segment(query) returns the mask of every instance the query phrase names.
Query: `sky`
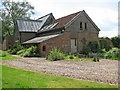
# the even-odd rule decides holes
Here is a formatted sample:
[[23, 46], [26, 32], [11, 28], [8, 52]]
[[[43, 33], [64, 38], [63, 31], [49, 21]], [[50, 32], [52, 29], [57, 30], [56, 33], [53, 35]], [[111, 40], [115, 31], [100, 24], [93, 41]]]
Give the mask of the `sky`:
[[[53, 13], [53, 14], [56, 19], [79, 11], [85, 10], [86, 12], [91, 18], [100, 29], [101, 31], [99, 33], [99, 37], [107, 37], [112, 38], [110, 37], [118, 36], [118, 4], [119, 0], [26, 0], [31, 3], [32, 7], [33, 5], [35, 9], [35, 15], [32, 16], [32, 19], [36, 19], [47, 14], [52, 13]], [[14, 0], [17, 1], [24, 1], [22, 0]]]

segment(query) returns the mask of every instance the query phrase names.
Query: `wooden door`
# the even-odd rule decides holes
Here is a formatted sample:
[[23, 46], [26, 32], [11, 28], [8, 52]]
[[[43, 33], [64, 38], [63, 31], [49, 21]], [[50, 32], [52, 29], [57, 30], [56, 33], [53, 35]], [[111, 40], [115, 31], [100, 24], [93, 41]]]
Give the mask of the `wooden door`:
[[71, 53], [76, 53], [77, 51], [77, 40], [75, 39], [71, 39]]

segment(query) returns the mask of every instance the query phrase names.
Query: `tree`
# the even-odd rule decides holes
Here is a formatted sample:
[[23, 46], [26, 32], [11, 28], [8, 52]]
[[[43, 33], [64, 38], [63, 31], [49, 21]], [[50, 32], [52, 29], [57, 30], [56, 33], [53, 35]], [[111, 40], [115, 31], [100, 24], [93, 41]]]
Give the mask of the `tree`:
[[2, 10], [2, 16], [1, 14], [2, 20], [2, 30], [3, 38], [7, 35], [15, 35], [16, 20], [17, 19], [30, 19], [31, 15], [34, 14], [34, 7], [29, 4], [31, 3], [27, 2], [10, 2], [10, 0], [8, 1], [9, 0], [5, 0], [2, 2], [3, 8], [0, 9], [1, 12]]
[[120, 37], [112, 37], [111, 40], [113, 44], [114, 47], [120, 48]]

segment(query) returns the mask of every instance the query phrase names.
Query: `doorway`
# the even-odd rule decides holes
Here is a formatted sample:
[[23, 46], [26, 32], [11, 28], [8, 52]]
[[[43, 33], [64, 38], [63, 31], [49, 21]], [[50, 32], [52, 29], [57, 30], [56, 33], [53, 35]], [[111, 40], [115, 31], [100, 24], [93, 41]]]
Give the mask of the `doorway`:
[[71, 53], [76, 53], [77, 51], [77, 40], [78, 39], [74, 38], [72, 39], [71, 40]]

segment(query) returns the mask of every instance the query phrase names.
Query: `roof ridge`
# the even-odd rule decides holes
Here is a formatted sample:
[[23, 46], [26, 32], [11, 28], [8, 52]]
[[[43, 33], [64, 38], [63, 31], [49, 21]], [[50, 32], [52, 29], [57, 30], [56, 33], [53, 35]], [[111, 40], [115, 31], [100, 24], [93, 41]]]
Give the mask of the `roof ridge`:
[[43, 16], [37, 19], [37, 20], [47, 16], [53, 13], [49, 13], [49, 14]]
[[37, 21], [41, 22], [41, 20], [37, 20], [31, 19], [18, 19], [16, 20], [28, 21]]
[[68, 16], [73, 15], [78, 13], [78, 14], [83, 11], [79, 11], [79, 12], [74, 13], [61, 17], [57, 19], [54, 20], [56, 20], [67, 17]]

